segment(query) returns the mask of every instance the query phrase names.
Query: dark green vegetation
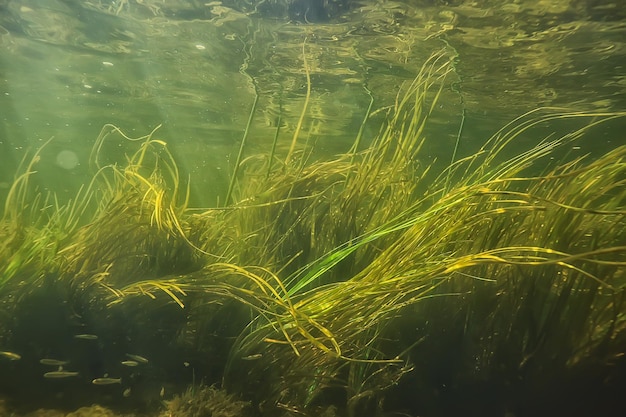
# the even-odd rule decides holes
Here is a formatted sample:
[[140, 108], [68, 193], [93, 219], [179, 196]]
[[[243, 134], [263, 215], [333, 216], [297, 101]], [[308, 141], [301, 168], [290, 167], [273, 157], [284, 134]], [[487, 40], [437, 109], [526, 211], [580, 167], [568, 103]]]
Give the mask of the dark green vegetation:
[[[275, 152], [240, 159], [225, 207], [195, 211], [187, 207], [188, 193], [166, 144], [151, 135], [134, 142], [136, 150], [124, 164], [101, 164], [101, 148], [106, 141], [128, 140], [116, 127], [106, 126], [95, 144], [92, 159], [95, 175], [74, 200], [63, 204], [31, 187], [38, 155], [23, 166], [8, 195], [0, 229], [0, 351], [0, 390], [15, 407], [63, 406], [71, 409], [96, 402], [124, 410], [160, 410], [175, 392], [183, 395], [169, 403], [178, 416], [212, 415], [211, 401], [232, 401], [232, 411], [256, 415], [347, 415], [484, 416], [610, 415], [611, 403], [626, 386], [626, 275], [626, 145], [593, 157], [570, 157], [563, 151], [621, 121], [626, 113], [586, 113], [539, 109], [519, 118], [491, 137], [477, 153], [456, 161], [440, 173], [419, 162], [425, 139], [424, 128], [451, 71], [447, 55], [437, 53], [427, 61], [416, 79], [402, 90], [377, 140], [361, 151], [358, 136], [352, 151], [329, 161], [308, 161], [309, 149], [298, 147], [299, 125], [286, 155]], [[521, 137], [558, 125], [576, 126], [565, 135], [537, 138], [535, 147], [512, 155], [511, 146]], [[201, 384], [218, 384], [251, 404], [247, 405]], [[41, 358], [68, 361], [59, 368], [39, 363]]]

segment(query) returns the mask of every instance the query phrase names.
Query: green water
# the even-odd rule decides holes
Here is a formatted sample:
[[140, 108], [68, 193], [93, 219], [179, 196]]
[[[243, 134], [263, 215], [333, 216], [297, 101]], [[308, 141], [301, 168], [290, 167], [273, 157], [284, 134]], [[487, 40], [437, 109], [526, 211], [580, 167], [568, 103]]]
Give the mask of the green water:
[[[280, 10], [275, 18], [260, 14], [232, 1], [231, 8], [218, 2], [100, 1], [89, 2], [69, 1], [7, 1], [0, 12], [0, 186], [6, 189], [26, 149], [36, 148], [51, 137], [55, 138], [45, 150], [38, 170], [47, 172], [43, 187], [70, 194], [87, 176], [89, 151], [102, 125], [111, 122], [131, 136], [142, 136], [160, 124], [159, 137], [168, 142], [182, 169], [193, 177], [195, 205], [214, 205], [232, 171], [239, 144], [256, 95], [259, 100], [252, 123], [246, 153], [268, 148], [280, 122], [280, 143], [287, 147], [302, 110], [306, 88], [303, 45], [311, 78], [311, 96], [302, 131], [324, 156], [348, 150], [372, 100], [375, 114], [365, 128], [365, 139], [371, 139], [379, 128], [385, 108], [391, 105], [401, 84], [413, 78], [424, 59], [434, 51], [445, 46], [458, 55], [452, 87], [446, 90], [431, 124], [434, 156], [449, 159], [464, 109], [466, 118], [460, 148], [469, 152], [509, 120], [538, 106], [566, 106], [578, 109], [623, 109], [625, 105], [624, 10], [612, 3], [575, 1], [469, 2], [406, 1], [356, 3], [332, 21], [307, 24], [289, 20]], [[75, 153], [78, 164], [63, 168], [56, 158], [63, 149]], [[619, 138], [604, 138], [593, 146], [612, 146]], [[121, 156], [113, 147], [106, 152], [112, 160]]]

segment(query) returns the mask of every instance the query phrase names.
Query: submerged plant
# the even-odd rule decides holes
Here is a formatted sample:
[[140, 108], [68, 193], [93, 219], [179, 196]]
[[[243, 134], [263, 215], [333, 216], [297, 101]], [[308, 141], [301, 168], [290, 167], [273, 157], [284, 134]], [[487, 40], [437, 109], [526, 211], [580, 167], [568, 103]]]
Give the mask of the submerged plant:
[[171, 400], [167, 401], [167, 410], [162, 415], [162, 417], [176, 416], [179, 417], [243, 417], [249, 415], [249, 403], [239, 400], [233, 395], [225, 392], [214, 387], [200, 386], [190, 388], [182, 394], [176, 396]]
[[[313, 415], [324, 409], [351, 415], [371, 415], [394, 407], [385, 401], [390, 392], [411, 391], [403, 406], [420, 415], [471, 401], [464, 396], [476, 383], [500, 386], [497, 406], [519, 412], [536, 383], [579, 372], [593, 365], [602, 376], [612, 375], [614, 364], [623, 363], [626, 329], [625, 145], [596, 158], [563, 156], [561, 152], [625, 113], [589, 113], [540, 108], [521, 117], [492, 136], [480, 150], [454, 162], [441, 172], [419, 161], [426, 142], [425, 128], [453, 68], [444, 50], [427, 60], [415, 80], [400, 91], [387, 123], [370, 147], [359, 151], [360, 132], [351, 151], [332, 160], [308, 162], [307, 152], [296, 152], [297, 132], [282, 164], [273, 164], [276, 155], [239, 158], [225, 207], [191, 210], [175, 163], [164, 142], [150, 134], [137, 141], [125, 164], [101, 163], [102, 144], [116, 137], [130, 141], [117, 127], [105, 126], [91, 154], [95, 172], [92, 182], [70, 204], [51, 206], [27, 186], [34, 164], [17, 177], [7, 199], [2, 225], [6, 238], [0, 249], [2, 292], [17, 276], [29, 278], [19, 300], [26, 302], [43, 280], [60, 292], [83, 334], [91, 330], [108, 349], [101, 362], [118, 365], [125, 346], [140, 345], [162, 361], [156, 364], [162, 375], [179, 375], [182, 360], [190, 367], [186, 384], [198, 378], [209, 384], [222, 381], [228, 391], [240, 393], [269, 415], [281, 411]], [[192, 415], [219, 415], [206, 404], [224, 401], [236, 404], [232, 416], [244, 409], [216, 389], [206, 387], [184, 393], [169, 403], [169, 410]], [[538, 134], [547, 124], [584, 122], [563, 136], [549, 136], [523, 152], [515, 152], [512, 145], [524, 135]], [[462, 400], [447, 401], [457, 393]]]
[[[396, 111], [380, 138], [364, 154], [349, 157], [353, 165], [343, 165], [346, 159], [310, 165], [276, 200], [291, 217], [280, 239], [286, 241], [295, 229], [291, 256], [297, 259], [303, 242], [309, 262], [294, 270], [284, 280], [293, 308], [308, 317], [287, 327], [284, 323], [264, 316], [254, 320], [235, 345], [231, 360], [255, 356], [254, 363], [233, 365], [226, 372], [234, 387], [241, 385], [241, 375], [251, 374], [267, 388], [258, 396], [279, 404], [296, 404], [309, 407], [329, 392], [344, 392], [349, 412], [355, 415], [379, 406], [383, 393], [413, 371], [417, 379], [430, 360], [418, 358], [425, 351], [434, 359], [444, 351], [460, 347], [460, 362], [449, 377], [459, 382], [488, 378], [515, 387], [535, 383], [542, 373], [563, 374], [584, 363], [604, 363], [609, 369], [613, 360], [623, 355], [625, 262], [624, 209], [625, 146], [589, 162], [580, 157], [552, 164], [552, 169], [539, 168], [553, 155], [613, 119], [624, 117], [625, 113], [584, 113], [539, 109], [520, 118], [493, 136], [479, 152], [456, 162], [418, 193], [428, 169], [420, 175], [411, 161], [420, 153], [428, 87], [445, 76], [448, 66], [436, 57], [426, 63], [425, 69], [396, 105]], [[549, 123], [583, 119], [591, 121], [559, 138], [547, 138], [520, 155], [504, 156], [510, 146], [520, 135]], [[307, 172], [336, 175], [325, 182], [310, 182]], [[292, 191], [300, 179], [307, 179], [307, 199]], [[516, 407], [515, 389], [511, 388], [502, 401]], [[453, 342], [436, 334], [447, 331], [457, 334]], [[282, 202], [288, 197], [298, 197], [297, 205]], [[323, 250], [312, 256], [311, 246], [321, 246]], [[318, 233], [320, 223], [332, 231]], [[339, 232], [345, 233], [340, 240], [332, 240]], [[410, 328], [410, 337], [401, 333]]]

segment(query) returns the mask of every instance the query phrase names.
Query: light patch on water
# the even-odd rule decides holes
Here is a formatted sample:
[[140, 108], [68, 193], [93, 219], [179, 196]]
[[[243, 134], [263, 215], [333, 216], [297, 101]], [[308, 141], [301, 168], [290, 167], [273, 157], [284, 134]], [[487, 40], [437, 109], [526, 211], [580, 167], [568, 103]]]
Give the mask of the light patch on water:
[[67, 170], [71, 170], [75, 168], [79, 164], [79, 160], [77, 154], [70, 150], [62, 150], [57, 154], [56, 159], [56, 164], [60, 167]]

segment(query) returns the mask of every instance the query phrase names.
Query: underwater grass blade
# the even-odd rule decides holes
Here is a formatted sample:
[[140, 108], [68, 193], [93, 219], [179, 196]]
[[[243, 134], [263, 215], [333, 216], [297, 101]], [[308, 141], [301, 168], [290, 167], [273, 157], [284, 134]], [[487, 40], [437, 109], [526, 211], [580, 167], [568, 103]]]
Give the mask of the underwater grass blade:
[[300, 116], [295, 128], [294, 133], [287, 155], [285, 159], [285, 167], [290, 165], [300, 132], [307, 111], [311, 93], [311, 83], [310, 72], [307, 61], [306, 52], [306, 46], [307, 38], [305, 38], [302, 45], [302, 49], [303, 65], [305, 73], [306, 79], [306, 92], [302, 112], [301, 110]]
[[230, 180], [227, 192], [224, 202], [224, 206], [229, 206], [231, 198], [235, 183], [237, 179], [237, 175], [240, 168], [244, 150], [249, 132], [253, 119], [256, 108], [259, 98], [258, 94], [255, 90], [255, 97], [250, 111], [249, 116], [243, 136], [241, 142], [237, 157], [235, 162], [234, 171]]

